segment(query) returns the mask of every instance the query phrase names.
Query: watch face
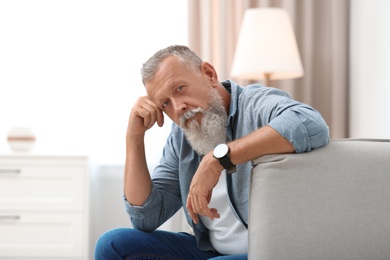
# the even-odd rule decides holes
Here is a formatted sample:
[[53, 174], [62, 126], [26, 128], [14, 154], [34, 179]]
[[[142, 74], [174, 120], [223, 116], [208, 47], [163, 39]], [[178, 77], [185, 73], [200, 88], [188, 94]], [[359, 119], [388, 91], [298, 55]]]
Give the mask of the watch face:
[[228, 154], [229, 147], [225, 144], [221, 144], [217, 145], [214, 149], [214, 157], [219, 158], [221, 158]]

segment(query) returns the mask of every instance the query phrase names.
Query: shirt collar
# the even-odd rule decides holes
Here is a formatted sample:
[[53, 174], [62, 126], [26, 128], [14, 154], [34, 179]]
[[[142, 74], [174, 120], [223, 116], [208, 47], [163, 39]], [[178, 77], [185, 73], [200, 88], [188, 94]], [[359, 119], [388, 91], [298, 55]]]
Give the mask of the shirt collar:
[[228, 119], [227, 124], [227, 137], [230, 141], [235, 139], [234, 134], [234, 128], [236, 120], [235, 119], [237, 114], [239, 98], [240, 95], [243, 90], [243, 88], [234, 82], [229, 80], [227, 80], [223, 82], [220, 82], [231, 95], [230, 102], [230, 107]]

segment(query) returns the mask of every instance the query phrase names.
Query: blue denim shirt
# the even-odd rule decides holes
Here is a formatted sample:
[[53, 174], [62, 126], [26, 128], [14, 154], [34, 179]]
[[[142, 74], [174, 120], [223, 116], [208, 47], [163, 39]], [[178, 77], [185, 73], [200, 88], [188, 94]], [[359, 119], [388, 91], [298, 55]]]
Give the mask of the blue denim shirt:
[[[230, 109], [227, 126], [227, 140], [231, 141], [243, 137], [264, 126], [269, 125], [290, 141], [297, 153], [306, 152], [329, 143], [329, 128], [319, 113], [309, 106], [293, 100], [284, 91], [255, 84], [243, 88], [230, 80], [222, 83], [231, 94]], [[198, 243], [198, 247], [202, 250], [214, 250], [208, 238], [208, 231], [201, 221], [195, 225], [192, 221], [185, 207], [191, 181], [202, 158], [193, 150], [187, 141], [182, 130], [174, 123], [171, 132], [167, 140], [159, 165], [153, 170], [152, 177], [153, 182], [151, 194], [143, 206], [133, 206], [125, 200], [126, 209], [135, 228], [146, 231], [153, 231], [167, 220], [183, 207], [188, 222], [192, 227]], [[246, 227], [248, 222], [248, 208], [251, 167], [251, 161], [237, 166], [236, 172], [227, 176], [228, 191], [232, 210]]]

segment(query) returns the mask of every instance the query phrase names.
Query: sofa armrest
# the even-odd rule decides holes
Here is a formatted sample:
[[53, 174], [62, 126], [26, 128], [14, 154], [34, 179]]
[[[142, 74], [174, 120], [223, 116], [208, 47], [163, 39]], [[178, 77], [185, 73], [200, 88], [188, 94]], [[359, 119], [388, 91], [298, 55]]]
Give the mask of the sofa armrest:
[[300, 154], [288, 154], [263, 156], [253, 161], [252, 183], [250, 193], [249, 234], [249, 259], [273, 259], [344, 259], [390, 259], [390, 140], [347, 140], [331, 141], [328, 145], [308, 153]]

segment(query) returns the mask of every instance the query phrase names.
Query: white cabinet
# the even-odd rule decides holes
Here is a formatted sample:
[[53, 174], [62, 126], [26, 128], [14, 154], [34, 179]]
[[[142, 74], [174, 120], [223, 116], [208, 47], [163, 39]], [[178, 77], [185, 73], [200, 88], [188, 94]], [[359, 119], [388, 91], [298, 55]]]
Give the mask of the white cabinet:
[[16, 155], [0, 155], [0, 259], [79, 259], [88, 260], [88, 183], [87, 158], [82, 156], [54, 156]]

